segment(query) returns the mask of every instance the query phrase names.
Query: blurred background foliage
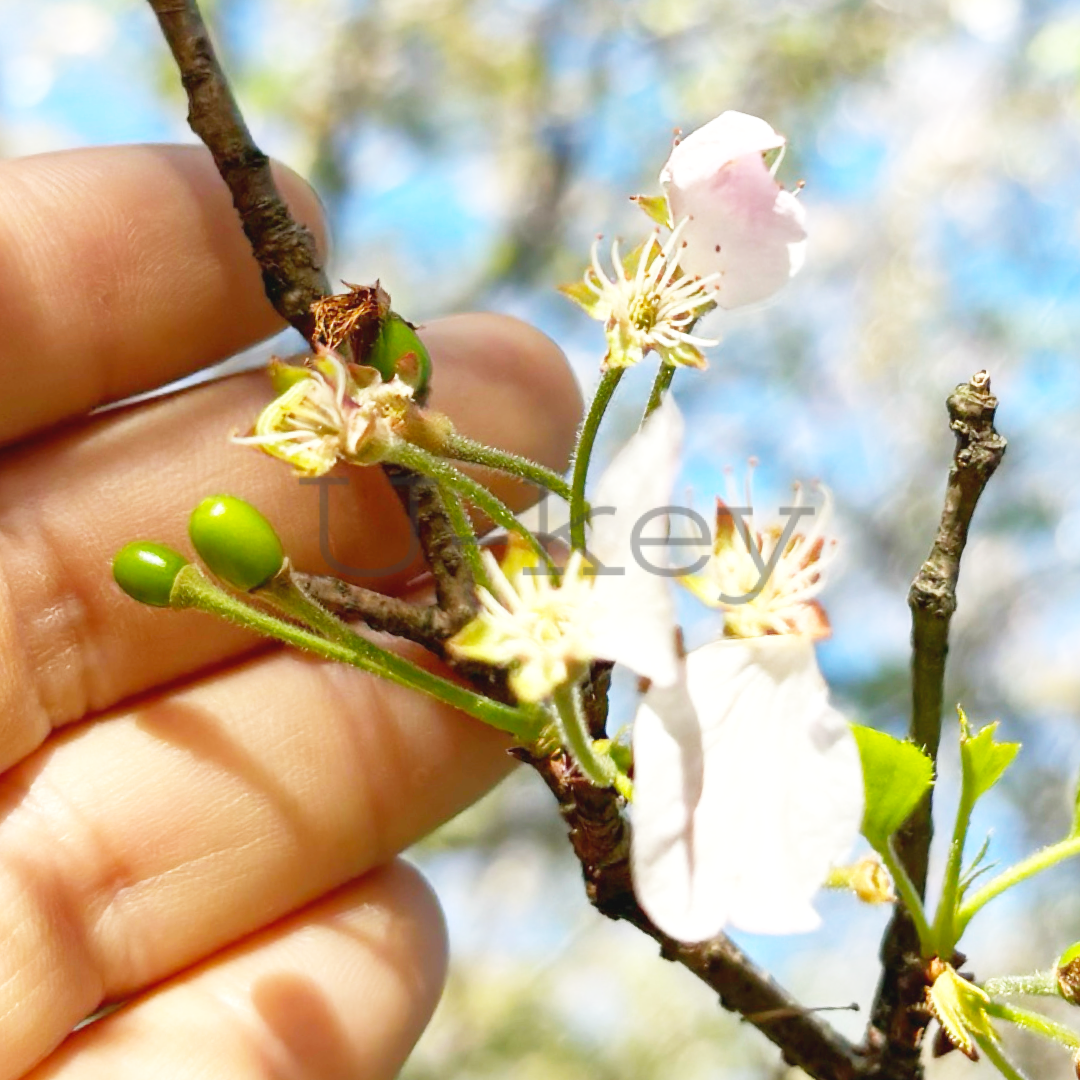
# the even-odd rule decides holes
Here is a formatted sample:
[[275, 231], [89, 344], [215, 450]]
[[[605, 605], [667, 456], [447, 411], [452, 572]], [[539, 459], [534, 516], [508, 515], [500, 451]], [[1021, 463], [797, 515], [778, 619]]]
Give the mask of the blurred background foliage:
[[[1025, 742], [1019, 764], [977, 816], [975, 834], [994, 829], [992, 855], [1005, 862], [1065, 831], [1080, 757], [1080, 371], [1080, 235], [1075, 180], [1079, 173], [1080, 3], [1055, 0], [208, 0], [205, 4], [254, 133], [265, 148], [315, 180], [336, 228], [333, 276], [360, 282], [379, 277], [414, 321], [462, 308], [502, 309], [535, 321], [564, 346], [587, 391], [595, 380], [602, 335], [551, 288], [579, 275], [595, 233], [637, 240], [648, 227], [626, 196], [653, 191], [675, 127], [689, 130], [729, 107], [764, 116], [791, 141], [780, 179], [805, 181], [812, 244], [804, 272], [766, 309], [715, 316], [708, 327], [724, 339], [706, 374], [680, 373], [674, 389], [693, 425], [685, 481], [703, 510], [722, 485], [722, 469], [758, 455], [759, 502], [778, 506], [792, 478], [821, 478], [835, 491], [845, 556], [826, 598], [835, 632], [820, 654], [836, 696], [853, 717], [899, 732], [907, 714], [907, 587], [933, 537], [952, 444], [943, 404], [953, 385], [989, 368], [1010, 450], [979, 511], [963, 570], [947, 692], [978, 723], [1001, 718], [1004, 736]], [[405, 1072], [410, 1080], [447, 1077], [777, 1078], [788, 1075], [765, 1040], [721, 1012], [707, 992], [626, 927], [609, 925], [588, 909], [555, 810], [533, 775], [519, 775], [414, 852], [445, 901], [455, 957], [445, 1001]], [[89, 143], [188, 138], [179, 86], [148, 9], [137, 0], [0, 0], [0, 153], [11, 156]], [[847, 1033], [860, 1032], [876, 978], [875, 948], [887, 915], [827, 895], [820, 932], [788, 940], [740, 939], [810, 1006], [860, 1005], [863, 1011], [831, 1014]], [[967, 949], [979, 976], [1043, 967], [1080, 934], [1079, 870], [1066, 866], [996, 905], [972, 928]], [[604, 453], [629, 430], [651, 372], [635, 372], [624, 385]], [[1022, 1042], [1016, 1052], [1040, 1079], [1074, 1075], [1064, 1059]], [[955, 1054], [929, 1065], [931, 1077], [989, 1075]], [[956, 754], [947, 735], [939, 802], [951, 814]], [[691, 645], [716, 632], [711, 614], [686, 608]]]

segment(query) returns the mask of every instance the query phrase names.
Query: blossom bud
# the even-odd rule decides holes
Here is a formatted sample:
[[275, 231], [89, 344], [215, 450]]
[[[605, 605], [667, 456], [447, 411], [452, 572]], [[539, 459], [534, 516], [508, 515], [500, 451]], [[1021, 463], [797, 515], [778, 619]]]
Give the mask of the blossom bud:
[[221, 580], [241, 591], [248, 591], [263, 586], [280, 571], [284, 563], [284, 554], [280, 539], [266, 518], [247, 502], [232, 496], [222, 495], [205, 498], [193, 511], [189, 521], [189, 534], [195, 549], [211, 571]]
[[1055, 975], [1058, 991], [1063, 998], [1075, 1005], [1080, 1005], [1080, 941], [1065, 951], [1058, 959], [1055, 966]]
[[134, 541], [124, 546], [114, 558], [112, 567], [114, 579], [123, 591], [139, 602], [154, 606], [169, 607], [171, 591], [177, 575], [184, 566], [188, 565], [188, 560], [178, 552], [164, 545], [146, 541]]
[[896, 897], [890, 876], [876, 855], [868, 855], [850, 865], [835, 867], [831, 870], [826, 883], [830, 888], [842, 888], [850, 890], [860, 901], [869, 904], [895, 903]]

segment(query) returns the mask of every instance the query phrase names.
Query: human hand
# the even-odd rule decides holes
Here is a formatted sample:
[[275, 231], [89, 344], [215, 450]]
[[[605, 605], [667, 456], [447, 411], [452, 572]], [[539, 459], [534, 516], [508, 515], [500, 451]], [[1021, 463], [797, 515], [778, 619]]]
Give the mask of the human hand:
[[[503, 736], [430, 700], [349, 669], [283, 651], [198, 612], [160, 612], [129, 601], [110, 580], [112, 554], [133, 537], [161, 540], [186, 550], [188, 511], [204, 496], [228, 491], [251, 501], [272, 521], [298, 568], [319, 571], [318, 490], [300, 485], [282, 464], [228, 442], [229, 431], [246, 429], [271, 391], [259, 372], [87, 419], [90, 408], [158, 385], [256, 342], [279, 326], [223, 187], [206, 153], [194, 148], [126, 147], [57, 154], [0, 164], [0, 441], [7, 444], [0, 471], [0, 1080], [126, 1079], [394, 1076], [437, 1001], [446, 960], [439, 907], [417, 873], [394, 857], [499, 780], [510, 765]], [[496, 316], [462, 316], [433, 324], [423, 332], [436, 366], [433, 403], [470, 436], [562, 468], [578, 415], [577, 391], [558, 348], [533, 329]], [[393, 565], [408, 541], [408, 524], [380, 470], [351, 470], [351, 485], [331, 488], [331, 522], [336, 558], [355, 566]], [[317, 202], [301, 180], [281, 169], [278, 181], [300, 217], [319, 230]], [[73, 1036], [70, 1030], [104, 1001], [130, 1004]], [[503, 498], [523, 506], [525, 491], [496, 486]], [[400, 590], [408, 574], [374, 583]]]

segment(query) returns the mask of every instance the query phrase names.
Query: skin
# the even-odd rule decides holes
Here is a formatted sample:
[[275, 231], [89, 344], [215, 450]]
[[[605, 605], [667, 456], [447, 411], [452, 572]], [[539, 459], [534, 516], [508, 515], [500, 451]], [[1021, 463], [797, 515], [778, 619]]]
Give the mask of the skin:
[[[279, 329], [225, 192], [207, 156], [196, 148], [123, 147], [67, 152], [0, 164], [0, 445], [0, 893], [0, 1080], [124, 1080], [128, 1077], [329, 1080], [394, 1076], [436, 1005], [446, 968], [445, 932], [437, 902], [419, 875], [396, 855], [496, 784], [510, 766], [504, 737], [449, 709], [344, 668], [278, 649], [205, 615], [146, 609], [121, 594], [110, 578], [111, 555], [130, 538], [157, 539], [189, 553], [185, 518], [202, 496], [228, 491], [251, 501], [273, 522], [298, 568], [325, 572], [317, 541], [318, 490], [300, 485], [284, 464], [226, 441], [230, 432], [247, 430], [271, 391], [258, 372], [88, 418], [88, 411], [221, 359]], [[431, 323], [423, 333], [436, 367], [434, 404], [466, 434], [564, 469], [581, 404], [561, 351], [542, 334], [508, 317], [468, 315]], [[408, 527], [378, 470], [352, 470], [352, 483], [330, 489], [334, 556], [355, 566], [389, 566], [408, 554]], [[326, 241], [317, 200], [301, 179], [281, 168], [278, 179], [295, 212]], [[107, 1000], [131, 1004], [74, 1035], [71, 1028]], [[418, 567], [415, 562], [375, 586], [399, 592]], [[522, 508], [531, 492], [503, 483], [499, 493]]]

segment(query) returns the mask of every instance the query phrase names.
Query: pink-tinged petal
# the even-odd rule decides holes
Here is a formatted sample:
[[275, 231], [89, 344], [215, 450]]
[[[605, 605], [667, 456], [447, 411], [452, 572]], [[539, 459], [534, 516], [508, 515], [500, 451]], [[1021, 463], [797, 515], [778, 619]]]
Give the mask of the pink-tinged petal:
[[[735, 159], [754, 154], [758, 155], [784, 146], [787, 140], [762, 119], [736, 111], [726, 111], [680, 141], [674, 148], [660, 175], [660, 182], [666, 187], [672, 183], [680, 188], [689, 188], [702, 181], [708, 181], [722, 166]], [[673, 221], [680, 221], [680, 215], [673, 214]]]
[[703, 277], [719, 271], [721, 278], [709, 288], [715, 289], [717, 304], [728, 309], [762, 301], [781, 289], [804, 262], [806, 236], [805, 213], [800, 201], [777, 184], [758, 153], [733, 159], [713, 171], [711, 175], [686, 186], [669, 185], [668, 194], [675, 220], [689, 218], [679, 263], [685, 273]]
[[[828, 702], [828, 690], [818, 670], [811, 641], [791, 634], [721, 641], [695, 651], [686, 660], [686, 688], [700, 726], [701, 784], [696, 802], [689, 801], [698, 784], [686, 719], [670, 695], [649, 692], [639, 713], [646, 741], [639, 758], [639, 739], [635, 731], [635, 842], [642, 831], [647, 839], [634, 857], [635, 885], [645, 892], [638, 896], [647, 912], [653, 905], [655, 866], [684, 867], [677, 898], [670, 883], [663, 894], [663, 929], [682, 940], [701, 940], [726, 924], [757, 933], [791, 933], [811, 929], [819, 922], [811, 902], [831, 866], [846, 857], [861, 824], [863, 792], [859, 754], [848, 723]], [[671, 776], [671, 748], [656, 755], [657, 724], [679, 748], [684, 771]], [[678, 822], [672, 804], [681, 783], [685, 801]]]
[[719, 272], [720, 278], [707, 286], [721, 307], [732, 308], [764, 300], [780, 289], [800, 268], [805, 256], [805, 214], [799, 201], [776, 182], [761, 156], [768, 151], [782, 149], [786, 140], [761, 119], [736, 112], [726, 112], [687, 137], [675, 147], [660, 176], [674, 223], [685, 221], [679, 263], [685, 274], [704, 278]]
[[667, 517], [679, 464], [683, 426], [682, 417], [669, 397], [620, 451], [601, 477], [593, 497], [589, 553], [599, 566], [594, 589], [596, 616], [593, 637], [596, 655], [623, 664], [660, 686], [670, 686], [677, 679], [678, 665], [675, 640], [675, 617], [670, 578], [662, 572], [668, 564], [664, 545]]

